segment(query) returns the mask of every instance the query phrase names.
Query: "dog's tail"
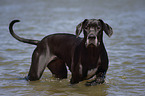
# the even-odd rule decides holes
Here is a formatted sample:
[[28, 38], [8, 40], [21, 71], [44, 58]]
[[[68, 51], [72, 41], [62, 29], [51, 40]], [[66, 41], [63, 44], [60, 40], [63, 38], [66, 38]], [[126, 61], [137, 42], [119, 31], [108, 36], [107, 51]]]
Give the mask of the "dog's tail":
[[13, 30], [13, 26], [16, 22], [20, 22], [20, 20], [13, 20], [9, 25], [9, 30], [12, 36], [16, 39], [22, 42], [34, 45], [37, 45], [40, 41], [39, 40], [35, 40], [22, 38], [15, 34]]

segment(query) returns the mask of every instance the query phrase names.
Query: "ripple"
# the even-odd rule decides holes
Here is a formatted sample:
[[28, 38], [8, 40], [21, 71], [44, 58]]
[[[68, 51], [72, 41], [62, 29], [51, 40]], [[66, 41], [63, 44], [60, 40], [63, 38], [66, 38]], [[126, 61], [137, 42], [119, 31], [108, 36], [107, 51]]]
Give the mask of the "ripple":
[[5, 49], [5, 51], [19, 51], [19, 49]]
[[[50, 0], [36, 0], [22, 0], [24, 1], [16, 0], [2, 0], [0, 4], [0, 14], [1, 19], [0, 28], [0, 77], [1, 82], [0, 83], [1, 88], [0, 91], [0, 95], [14, 96], [17, 95], [29, 95], [27, 96], [38, 95], [42, 96], [45, 95], [57, 95], [90, 96], [129, 96], [144, 96], [145, 84], [145, 36], [144, 31], [145, 27], [145, 5], [145, 0], [139, 0], [141, 1], [133, 0], [118, 0], [118, 2], [110, 1], [97, 0]], [[14, 26], [16, 33], [21, 36], [28, 38], [32, 38], [40, 40], [45, 36], [57, 32], [62, 32], [75, 33], [76, 25], [83, 21], [86, 18], [99, 18], [103, 19], [105, 23], [109, 24], [113, 29], [114, 33], [110, 39], [105, 33], [104, 36], [104, 41], [106, 49], [108, 52], [110, 62], [108, 71], [107, 72], [106, 84], [88, 87], [84, 86], [86, 80], [80, 83], [73, 86], [69, 86], [69, 82], [71, 77], [71, 73], [69, 73], [69, 78], [64, 80], [59, 80], [53, 77], [50, 71], [46, 70], [45, 71], [40, 80], [32, 82], [28, 82], [22, 79], [24, 77], [28, 74], [31, 63], [31, 58], [33, 50], [37, 46], [32, 46], [18, 41], [13, 38], [8, 31], [8, 24], [11, 20], [16, 18], [20, 18], [22, 22]], [[83, 34], [80, 35], [83, 37]]]

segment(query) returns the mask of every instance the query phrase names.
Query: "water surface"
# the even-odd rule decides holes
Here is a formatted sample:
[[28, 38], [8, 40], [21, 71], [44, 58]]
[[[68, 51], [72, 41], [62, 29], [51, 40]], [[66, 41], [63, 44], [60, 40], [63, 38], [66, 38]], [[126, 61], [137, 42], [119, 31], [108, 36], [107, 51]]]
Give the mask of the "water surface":
[[[145, 0], [30, 0], [1, 0], [0, 3], [0, 67], [0, 95], [15, 96], [26, 95], [30, 96], [37, 95], [45, 96], [43, 95], [54, 96], [144, 96], [145, 92], [145, 38], [145, 5]], [[69, 80], [71, 76], [69, 72], [69, 78], [61, 81], [53, 78], [49, 70], [47, 68], [40, 81], [28, 82], [21, 79], [27, 75], [28, 73], [31, 61], [31, 56], [35, 46], [22, 43], [14, 39], [10, 34], [8, 30], [8, 26], [11, 20], [15, 19], [19, 19], [22, 21], [14, 26], [16, 33], [23, 37], [41, 40], [45, 36], [53, 33], [62, 32], [66, 32], [74, 34], [76, 25], [87, 18], [98, 18], [102, 19], [112, 27], [114, 31], [114, 33], [111, 38], [107, 37], [104, 33], [104, 42], [109, 56], [110, 62], [105, 84], [89, 87], [84, 86], [85, 81], [73, 86], [69, 86]]]

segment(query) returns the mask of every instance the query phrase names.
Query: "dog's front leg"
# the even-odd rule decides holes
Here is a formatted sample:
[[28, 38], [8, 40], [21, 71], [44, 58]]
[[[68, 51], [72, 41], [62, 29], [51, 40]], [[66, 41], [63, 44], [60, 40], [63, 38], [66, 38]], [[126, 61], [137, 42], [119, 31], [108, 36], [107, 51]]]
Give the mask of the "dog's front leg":
[[86, 86], [92, 86], [100, 84], [103, 84], [105, 81], [105, 76], [106, 72], [100, 72], [96, 74], [96, 79], [90, 82], [88, 82], [87, 81]]
[[72, 73], [72, 77], [70, 81], [71, 84], [76, 84], [80, 82], [80, 75], [76, 73]]
[[76, 84], [80, 82], [82, 77], [80, 73], [79, 74], [79, 70], [76, 70], [72, 72], [72, 76], [70, 82], [72, 84]]

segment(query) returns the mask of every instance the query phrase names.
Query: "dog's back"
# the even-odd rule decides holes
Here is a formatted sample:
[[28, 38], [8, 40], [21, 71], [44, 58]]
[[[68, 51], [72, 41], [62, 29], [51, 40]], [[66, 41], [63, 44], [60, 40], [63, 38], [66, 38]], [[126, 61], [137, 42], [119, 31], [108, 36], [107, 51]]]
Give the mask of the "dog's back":
[[68, 66], [70, 66], [71, 60], [73, 56], [75, 50], [77, 46], [81, 43], [82, 39], [83, 38], [77, 37], [76, 36], [72, 34], [62, 33], [57, 33], [59, 34], [55, 34], [49, 35], [43, 38], [37, 46], [38, 47], [40, 46], [41, 48], [41, 42], [44, 46], [44, 43], [49, 49], [51, 53], [59, 58], [60, 58], [65, 62], [66, 62]]

